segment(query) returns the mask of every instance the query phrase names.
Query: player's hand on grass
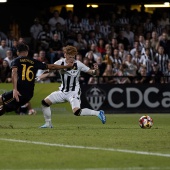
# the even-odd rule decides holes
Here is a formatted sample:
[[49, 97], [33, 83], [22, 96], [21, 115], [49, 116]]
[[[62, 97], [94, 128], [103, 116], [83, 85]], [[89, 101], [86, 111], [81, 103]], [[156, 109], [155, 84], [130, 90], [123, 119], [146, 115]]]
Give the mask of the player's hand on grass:
[[13, 98], [15, 98], [18, 103], [19, 101], [19, 96], [21, 96], [21, 95], [18, 90], [14, 89], [13, 92]]

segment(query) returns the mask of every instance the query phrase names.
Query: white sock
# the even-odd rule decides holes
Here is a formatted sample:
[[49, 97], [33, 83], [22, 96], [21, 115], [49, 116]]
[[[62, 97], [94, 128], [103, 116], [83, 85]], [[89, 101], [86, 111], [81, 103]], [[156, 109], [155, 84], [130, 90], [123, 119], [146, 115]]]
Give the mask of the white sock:
[[51, 121], [51, 108], [50, 107], [46, 107], [42, 105], [41, 108], [42, 106], [42, 110], [44, 117], [46, 125], [50, 125]]
[[92, 110], [87, 108], [85, 108], [81, 110], [81, 112], [80, 116], [98, 116], [99, 115], [99, 111]]

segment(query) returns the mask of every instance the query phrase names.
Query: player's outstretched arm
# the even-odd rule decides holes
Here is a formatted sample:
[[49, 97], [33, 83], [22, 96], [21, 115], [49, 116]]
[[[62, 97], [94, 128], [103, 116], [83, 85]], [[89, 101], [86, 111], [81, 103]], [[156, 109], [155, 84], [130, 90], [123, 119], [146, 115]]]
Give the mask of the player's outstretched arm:
[[74, 64], [69, 64], [64, 66], [62, 65], [51, 64], [47, 64], [48, 68], [48, 70], [45, 70], [40, 76], [36, 77], [36, 80], [39, 81], [49, 76], [51, 72], [53, 72], [55, 70], [64, 69], [68, 68], [72, 68]]
[[50, 64], [46, 64], [48, 65], [48, 69], [53, 70], [64, 69], [68, 68], [72, 68], [73, 67], [73, 63], [69, 63], [68, 65], [62, 65]]

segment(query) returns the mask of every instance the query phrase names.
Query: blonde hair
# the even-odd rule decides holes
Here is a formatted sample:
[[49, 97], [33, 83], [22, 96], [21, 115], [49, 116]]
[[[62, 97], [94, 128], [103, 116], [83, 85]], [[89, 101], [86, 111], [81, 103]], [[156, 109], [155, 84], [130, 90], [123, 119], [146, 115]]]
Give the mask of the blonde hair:
[[69, 55], [73, 55], [71, 56], [77, 55], [78, 51], [77, 53], [77, 48], [73, 46], [67, 45], [69, 46], [63, 47], [63, 52]]

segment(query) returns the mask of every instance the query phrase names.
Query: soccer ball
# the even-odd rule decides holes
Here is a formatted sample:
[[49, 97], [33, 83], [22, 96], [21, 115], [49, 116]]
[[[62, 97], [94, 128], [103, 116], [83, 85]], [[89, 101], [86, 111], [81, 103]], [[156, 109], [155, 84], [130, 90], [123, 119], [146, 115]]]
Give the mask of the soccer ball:
[[145, 115], [141, 117], [140, 116], [139, 122], [139, 126], [144, 129], [150, 129], [153, 125], [153, 120], [150, 116], [146, 115]]

